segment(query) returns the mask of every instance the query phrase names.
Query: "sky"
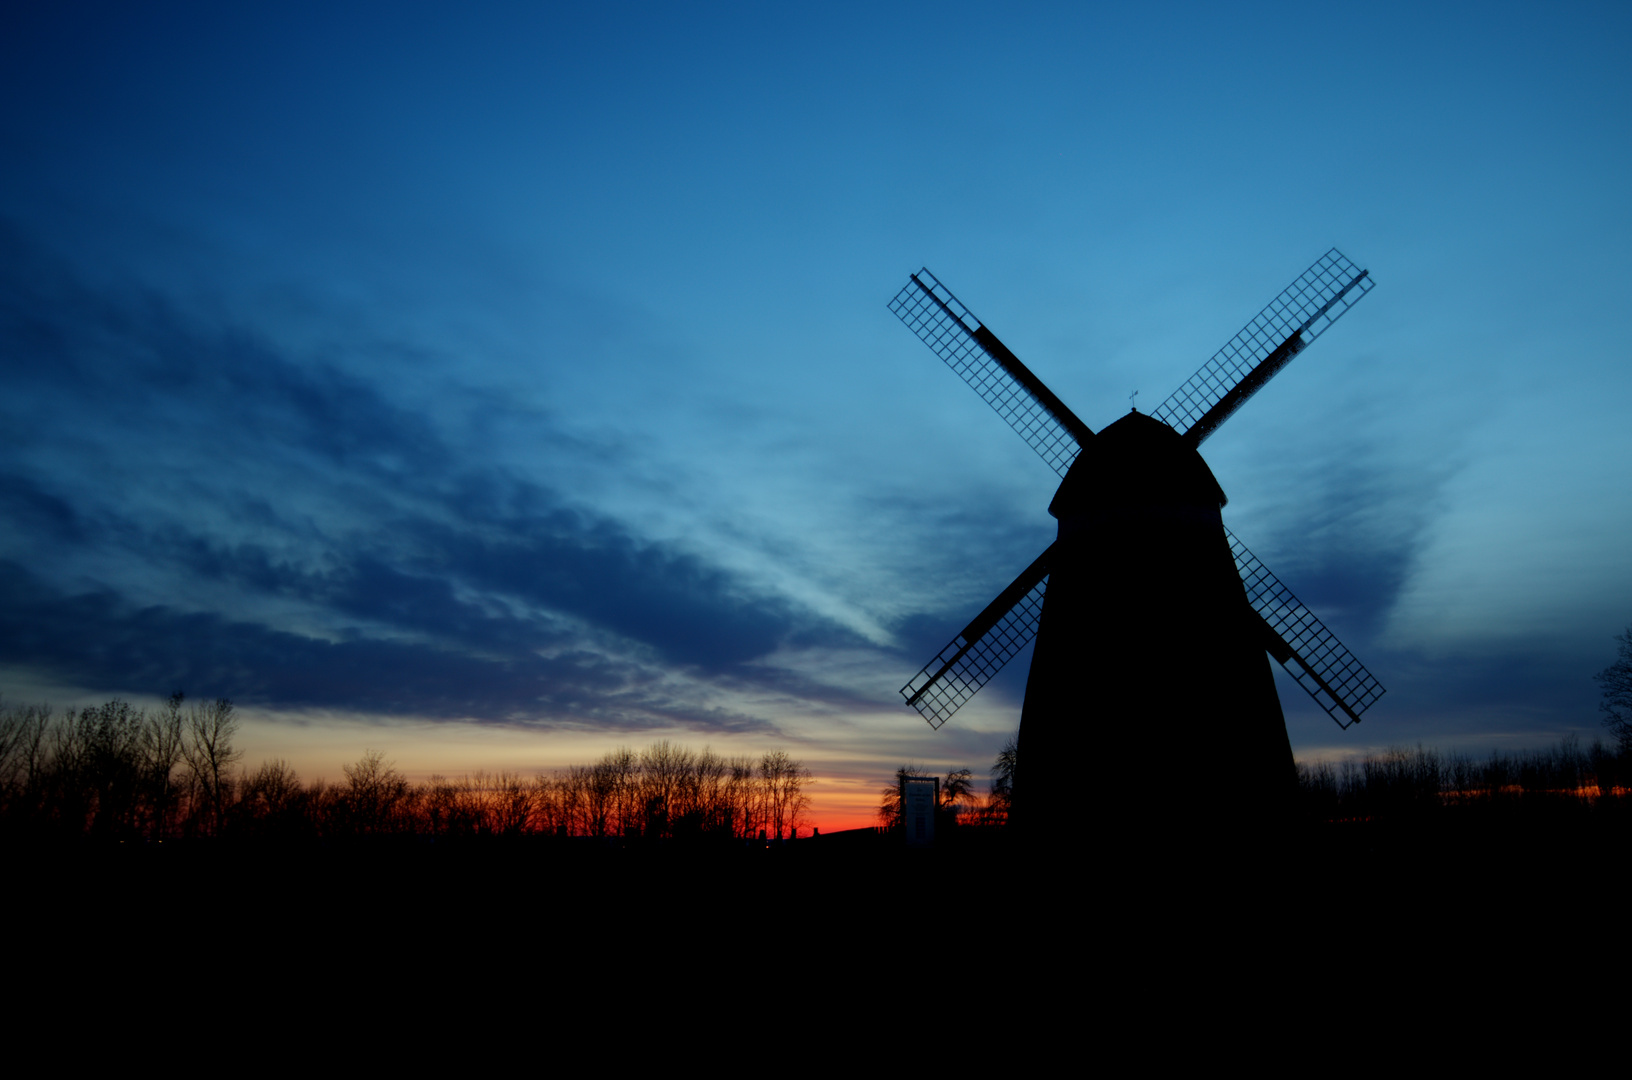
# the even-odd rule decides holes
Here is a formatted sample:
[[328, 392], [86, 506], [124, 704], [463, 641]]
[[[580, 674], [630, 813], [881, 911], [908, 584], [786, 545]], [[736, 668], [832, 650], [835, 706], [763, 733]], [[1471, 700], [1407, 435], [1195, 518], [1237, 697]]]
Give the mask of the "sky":
[[1029, 650], [938, 732], [903, 705], [896, 690], [1053, 539], [1053, 472], [886, 310], [910, 273], [927, 265], [1092, 428], [1160, 402], [1309, 264], [1333, 246], [1373, 274], [1375, 290], [1213, 435], [1203, 452], [1230, 499], [1224, 520], [1388, 687], [1361, 724], [1344, 732], [1276, 669], [1294, 749], [1304, 761], [1418, 744], [1483, 753], [1599, 734], [1597, 672], [1632, 619], [1632, 414], [1628, 178], [1632, 171], [1632, 11], [1615, 4], [827, 4], [309, 4], [12, 4], [0, 18], [0, 422], [0, 694], [7, 703], [231, 697], [248, 759], [282, 756], [311, 779], [376, 748], [408, 773], [552, 769], [665, 738], [736, 755], [785, 748], [812, 768], [818, 822], [861, 825], [897, 765], [985, 770], [1018, 721]]

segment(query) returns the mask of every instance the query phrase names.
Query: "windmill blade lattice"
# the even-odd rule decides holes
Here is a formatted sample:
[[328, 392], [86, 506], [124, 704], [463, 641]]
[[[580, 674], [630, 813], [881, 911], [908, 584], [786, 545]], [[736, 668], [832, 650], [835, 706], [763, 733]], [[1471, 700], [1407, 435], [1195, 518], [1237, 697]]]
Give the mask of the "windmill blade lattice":
[[1152, 414], [1198, 445], [1301, 350], [1306, 348], [1374, 286], [1368, 272], [1355, 266], [1334, 247], [1292, 283]]
[[1384, 688], [1356, 658], [1285, 585], [1281, 583], [1233, 533], [1225, 529], [1249, 602], [1279, 642], [1270, 644], [1270, 650], [1287, 671], [1343, 729], [1360, 720], [1363, 713], [1385, 693]]
[[1054, 549], [1052, 545], [901, 689], [902, 697], [924, 717], [937, 730], [1033, 639], [1038, 631], [1047, 584], [1048, 560]]
[[983, 326], [982, 322], [925, 268], [916, 273], [889, 305], [890, 310], [1009, 423], [1058, 475], [1063, 477], [1080, 449], [1080, 440], [1092, 433]]

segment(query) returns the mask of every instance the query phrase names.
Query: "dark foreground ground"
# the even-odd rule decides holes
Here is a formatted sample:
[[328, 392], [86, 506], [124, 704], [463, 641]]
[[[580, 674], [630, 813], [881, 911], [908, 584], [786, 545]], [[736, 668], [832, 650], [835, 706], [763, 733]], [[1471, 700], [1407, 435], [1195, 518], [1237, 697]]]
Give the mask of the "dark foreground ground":
[[1581, 815], [1529, 822], [1327, 823], [1265, 838], [1157, 836], [1118, 848], [1086, 836], [1080, 845], [1028, 850], [1005, 834], [965, 835], [929, 849], [910, 849], [888, 839], [850, 833], [784, 844], [695, 846], [631, 845], [545, 838], [427, 842], [384, 839], [290, 845], [185, 843], [13, 847], [4, 912], [9, 925], [99, 949], [163, 949], [200, 937], [264, 943], [312, 960], [360, 945], [389, 953], [448, 945], [543, 949], [562, 956], [657, 948], [704, 940], [796, 944], [820, 941], [893, 943], [904, 951], [1046, 938], [1068, 953], [1200, 936], [1274, 935], [1277, 939], [1360, 942], [1373, 935], [1430, 933], [1445, 941], [1480, 933], [1502, 936], [1552, 921], [1624, 927], [1632, 849], [1623, 814]]
[[726, 1051], [765, 1041], [802, 1060], [847, 1063], [968, 1049], [1007, 1061], [1099, 1060], [1095, 1054], [1264, 1058], [1294, 1029], [1322, 1053], [1422, 1029], [1451, 1044], [1469, 1030], [1447, 1010], [1534, 1034], [1538, 1009], [1602, 1008], [1625, 982], [1628, 830], [1602, 815], [1536, 825], [1332, 823], [1254, 841], [1216, 836], [1150, 838], [1120, 855], [1101, 843], [1029, 852], [1004, 835], [970, 836], [927, 850], [845, 835], [764, 847], [621, 846], [560, 840], [12, 847], [4, 893], [8, 982], [22, 1004], [10, 1014], [19, 1035], [67, 1012], [89, 1033], [108, 1017], [125, 1018], [133, 1045], [206, 1024], [240, 1052], [285, 1061], [286, 1040], [318, 1032], [357, 1051], [385, 1043], [412, 1061], [427, 1040], [445, 1047], [591, 1045], [620, 1060], [668, 1031], [667, 1046]]

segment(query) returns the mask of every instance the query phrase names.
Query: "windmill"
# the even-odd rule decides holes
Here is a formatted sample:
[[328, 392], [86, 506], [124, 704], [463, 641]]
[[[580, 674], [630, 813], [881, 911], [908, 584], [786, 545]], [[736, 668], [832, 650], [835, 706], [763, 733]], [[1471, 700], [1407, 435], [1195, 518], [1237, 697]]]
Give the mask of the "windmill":
[[1373, 279], [1334, 249], [1315, 262], [1150, 415], [1133, 411], [1095, 434], [926, 268], [911, 277], [889, 308], [1008, 422], [1062, 479], [1048, 512], [1059, 520], [1057, 539], [901, 689], [904, 699], [937, 729], [1035, 637], [1022, 715], [1013, 818], [1033, 837], [1048, 838], [1075, 829], [1085, 803], [1113, 833], [1179, 824], [1206, 804], [1237, 823], [1271, 819], [1296, 784], [1291, 749], [1266, 650], [1343, 729], [1358, 721], [1384, 688], [1337, 639], [1223, 524], [1220, 511], [1227, 499], [1197, 449], [1218, 426], [1373, 287]]

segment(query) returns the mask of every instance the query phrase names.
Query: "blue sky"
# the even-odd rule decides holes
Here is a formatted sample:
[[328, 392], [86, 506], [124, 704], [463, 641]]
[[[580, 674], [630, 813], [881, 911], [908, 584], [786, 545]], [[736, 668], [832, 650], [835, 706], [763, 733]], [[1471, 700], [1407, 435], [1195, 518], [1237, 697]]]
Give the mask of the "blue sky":
[[1595, 684], [1632, 614], [1628, 280], [1629, 14], [1619, 5], [830, 5], [795, 12], [764, 5], [315, 5], [57, 5], [4, 15], [0, 179], [0, 411], [0, 569], [7, 595], [0, 686], [8, 700], [227, 694], [251, 714], [253, 747], [336, 767], [367, 743], [429, 769], [436, 758], [542, 767], [661, 735], [724, 747], [787, 746], [834, 775], [887, 772], [902, 760], [983, 767], [1017, 721], [1025, 657], [938, 734], [898, 704], [895, 689], [1049, 541], [1053, 474], [885, 309], [909, 272], [928, 265], [1093, 427], [1163, 398], [1328, 246], [1372, 270], [1378, 288], [1205, 445], [1230, 501], [1225, 520], [1390, 688], [1360, 727], [1342, 734], [1287, 680], [1281, 684], [1294, 743], [1305, 756], [1420, 742], [1481, 749], [1597, 731]]

